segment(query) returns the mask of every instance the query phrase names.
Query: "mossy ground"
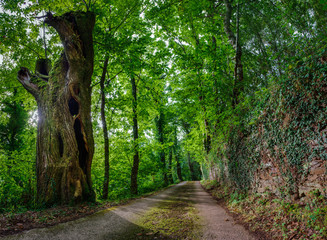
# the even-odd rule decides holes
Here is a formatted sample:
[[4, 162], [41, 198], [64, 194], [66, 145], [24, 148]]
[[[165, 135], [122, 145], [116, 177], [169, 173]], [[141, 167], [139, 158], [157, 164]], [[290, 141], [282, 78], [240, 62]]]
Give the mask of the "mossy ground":
[[200, 219], [198, 216], [197, 211], [194, 207], [192, 202], [186, 201], [183, 199], [174, 199], [165, 201], [157, 207], [151, 209], [145, 216], [140, 219], [138, 224], [145, 228], [150, 230], [154, 234], [158, 234], [167, 238], [168, 239], [180, 239], [195, 240], [200, 239]]

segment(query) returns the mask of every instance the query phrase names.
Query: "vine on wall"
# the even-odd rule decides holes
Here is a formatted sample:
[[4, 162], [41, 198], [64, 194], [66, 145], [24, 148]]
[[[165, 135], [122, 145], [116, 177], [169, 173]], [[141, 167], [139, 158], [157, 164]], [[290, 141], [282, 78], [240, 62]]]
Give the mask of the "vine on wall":
[[[242, 124], [232, 126], [229, 134], [226, 152], [226, 159], [221, 161], [225, 164], [218, 167], [228, 168], [228, 181], [238, 189], [247, 190], [256, 190], [256, 185], [260, 179], [260, 175], [266, 168], [270, 169], [270, 174], [276, 176], [273, 180], [278, 182], [278, 193], [299, 198], [299, 187], [304, 184], [311, 170], [313, 161], [323, 162], [326, 168], [327, 155], [327, 49], [314, 56], [310, 56], [298, 61], [294, 67], [290, 66], [287, 78], [282, 79], [265, 93], [262, 99], [256, 99], [254, 108], [246, 114], [240, 116]], [[321, 191], [326, 191], [323, 181]]]

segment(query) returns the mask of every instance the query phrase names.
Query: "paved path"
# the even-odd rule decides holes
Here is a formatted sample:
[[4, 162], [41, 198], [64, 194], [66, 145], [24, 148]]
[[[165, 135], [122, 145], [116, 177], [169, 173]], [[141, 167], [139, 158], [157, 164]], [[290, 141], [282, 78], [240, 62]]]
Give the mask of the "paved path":
[[195, 197], [194, 199], [196, 208], [199, 210], [199, 214], [203, 220], [203, 235], [202, 239], [207, 240], [219, 239], [220, 240], [245, 240], [254, 239], [244, 228], [243, 226], [236, 224], [232, 217], [228, 215], [224, 209], [218, 205], [216, 201], [206, 192], [202, 188], [199, 182], [193, 182]]
[[192, 201], [198, 210], [200, 215], [203, 233], [200, 234], [203, 240], [219, 239], [220, 240], [231, 240], [235, 239], [239, 240], [243, 240], [253, 239], [243, 227], [234, 223], [233, 219], [226, 213], [224, 209], [220, 207], [212, 197], [203, 190], [198, 182], [183, 182], [164, 191], [156, 195], [134, 201], [127, 205], [109, 209], [78, 220], [60, 224], [56, 226], [48, 228], [30, 230], [22, 233], [4, 238], [9, 240], [18, 239], [30, 240], [34, 239], [39, 240], [71, 240], [126, 240], [149, 239], [170, 239], [160, 236], [148, 236], [144, 234], [139, 236], [141, 232], [145, 233], [150, 231], [137, 225], [137, 220], [153, 207], [165, 200], [175, 198], [188, 200]]

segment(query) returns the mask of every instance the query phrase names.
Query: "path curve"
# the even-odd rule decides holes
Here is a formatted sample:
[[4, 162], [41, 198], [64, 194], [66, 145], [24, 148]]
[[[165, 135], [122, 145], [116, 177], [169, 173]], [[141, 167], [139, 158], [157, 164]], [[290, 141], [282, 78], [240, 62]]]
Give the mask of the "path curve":
[[[203, 233], [201, 234], [203, 240], [223, 239], [230, 240], [236, 239], [243, 240], [255, 239], [241, 226], [236, 224], [223, 208], [221, 208], [211, 196], [203, 190], [198, 182], [182, 182], [155, 195], [145, 198], [136, 200], [126, 205], [112, 208], [102, 211], [90, 216], [73, 221], [46, 228], [30, 230], [19, 234], [2, 238], [8, 240], [88, 240], [126, 240], [149, 239], [170, 239], [168, 238], [142, 235], [140, 236], [139, 232], [150, 232], [137, 224], [137, 220], [152, 208], [164, 201], [173, 198], [185, 197], [194, 203], [194, 206], [198, 209], [202, 224]], [[178, 194], [184, 192], [183, 197]]]

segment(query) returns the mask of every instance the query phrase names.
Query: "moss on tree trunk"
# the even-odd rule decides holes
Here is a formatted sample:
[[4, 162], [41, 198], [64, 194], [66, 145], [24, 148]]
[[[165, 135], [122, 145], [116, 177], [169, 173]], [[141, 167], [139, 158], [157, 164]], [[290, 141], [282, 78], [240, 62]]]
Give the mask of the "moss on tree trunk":
[[94, 144], [90, 112], [91, 112], [91, 78], [93, 71], [93, 58], [94, 60], [92, 33], [96, 17], [90, 12], [70, 12], [60, 16], [54, 16], [48, 12], [45, 22], [57, 30], [65, 50], [50, 72], [50, 64], [48, 60], [38, 60], [34, 75], [27, 69], [22, 67], [18, 74], [18, 78], [22, 85], [36, 98], [38, 109], [37, 160], [36, 164], [37, 180], [37, 197], [38, 203], [47, 205], [72, 203], [95, 200], [95, 194], [92, 188], [91, 177], [91, 167], [94, 150]]

